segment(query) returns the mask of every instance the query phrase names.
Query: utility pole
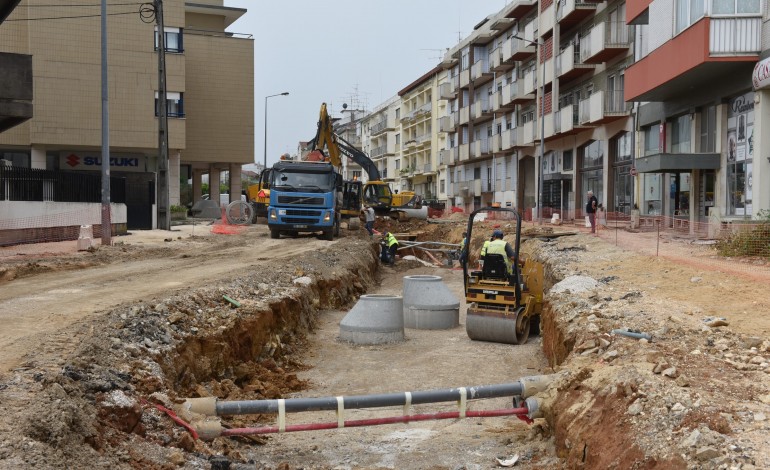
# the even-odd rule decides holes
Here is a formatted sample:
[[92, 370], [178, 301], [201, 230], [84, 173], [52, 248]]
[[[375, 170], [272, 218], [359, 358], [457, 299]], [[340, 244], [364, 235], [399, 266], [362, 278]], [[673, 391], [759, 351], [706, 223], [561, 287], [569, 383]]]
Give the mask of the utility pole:
[[101, 85], [102, 119], [101, 125], [102, 131], [101, 171], [102, 175], [101, 194], [101, 240], [102, 246], [111, 246], [110, 177], [109, 127], [108, 96], [109, 96], [108, 83], [107, 42], [107, 7], [106, 0], [101, 0]]
[[157, 169], [158, 178], [157, 185], [157, 225], [159, 229], [170, 230], [169, 185], [170, 187], [169, 172], [167, 106], [166, 77], [165, 50], [165, 36], [163, 10], [163, 0], [154, 0], [154, 4], [158, 36], [158, 104], [157, 112], [159, 123], [158, 128], [159, 150]]

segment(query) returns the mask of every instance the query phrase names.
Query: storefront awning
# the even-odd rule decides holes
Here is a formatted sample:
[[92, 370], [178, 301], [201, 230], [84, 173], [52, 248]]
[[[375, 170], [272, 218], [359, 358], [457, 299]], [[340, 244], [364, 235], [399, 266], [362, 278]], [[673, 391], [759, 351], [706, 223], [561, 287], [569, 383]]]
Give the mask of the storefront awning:
[[720, 154], [716, 153], [660, 153], [637, 158], [635, 162], [635, 167], [638, 173], [669, 173], [684, 172], [696, 170], [719, 169], [720, 165]]

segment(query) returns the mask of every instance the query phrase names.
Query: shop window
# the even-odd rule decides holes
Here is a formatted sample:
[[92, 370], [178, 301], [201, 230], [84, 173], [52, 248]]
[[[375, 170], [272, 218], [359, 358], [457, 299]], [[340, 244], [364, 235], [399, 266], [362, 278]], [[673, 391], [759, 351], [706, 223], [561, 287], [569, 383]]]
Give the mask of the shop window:
[[662, 175], [658, 173], [644, 173], [643, 178], [642, 203], [640, 209], [642, 214], [649, 215], [662, 215]]
[[660, 128], [658, 124], [657, 124], [643, 128], [644, 140], [644, 156], [649, 155], [656, 154], [660, 153]]
[[0, 160], [5, 160], [11, 162], [11, 166], [25, 168], [31, 168], [31, 157], [30, 152], [26, 151], [4, 151], [0, 150]]
[[603, 178], [603, 163], [604, 157], [602, 141], [593, 141], [581, 148], [581, 169], [580, 174], [582, 190], [582, 195], [581, 208], [585, 207], [587, 200], [586, 192], [590, 190], [593, 191], [595, 197], [602, 203], [604, 195]]
[[676, 118], [672, 123], [671, 146], [671, 153], [691, 153], [691, 118], [689, 114]]
[[562, 167], [563, 171], [573, 170], [573, 152], [570, 148], [570, 150], [566, 150], [562, 152]]
[[754, 143], [753, 138], [754, 110], [753, 105], [754, 93], [751, 92], [737, 97], [730, 101], [728, 108], [727, 141], [727, 203], [728, 215], [752, 216], [753, 174], [753, 159]]
[[700, 120], [700, 147], [699, 151], [702, 153], [711, 153], [715, 152], [716, 146], [716, 106], [708, 106], [701, 111]]

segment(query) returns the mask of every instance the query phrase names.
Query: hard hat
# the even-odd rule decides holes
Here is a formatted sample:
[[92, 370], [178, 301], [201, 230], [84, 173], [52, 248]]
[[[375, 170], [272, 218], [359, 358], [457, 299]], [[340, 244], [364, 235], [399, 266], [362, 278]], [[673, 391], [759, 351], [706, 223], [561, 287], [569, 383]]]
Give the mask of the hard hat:
[[492, 236], [494, 237], [492, 238], [503, 238], [504, 235], [501, 229], [495, 229]]

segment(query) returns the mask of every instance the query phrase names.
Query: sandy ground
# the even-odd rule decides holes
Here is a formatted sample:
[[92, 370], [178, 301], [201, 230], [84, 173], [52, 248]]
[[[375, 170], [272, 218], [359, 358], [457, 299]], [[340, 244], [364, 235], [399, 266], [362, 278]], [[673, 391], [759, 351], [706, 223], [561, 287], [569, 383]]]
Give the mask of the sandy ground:
[[[320, 327], [312, 337], [306, 362], [314, 364], [312, 369], [299, 375], [313, 385], [300, 396], [312, 397], [400, 392], [513, 382], [522, 377], [549, 373], [541, 348], [539, 337], [533, 337], [526, 345], [514, 347], [507, 345], [470, 341], [465, 332], [465, 304], [463, 300], [460, 314], [460, 327], [447, 330], [426, 330], [406, 329], [406, 342], [380, 346], [357, 346], [338, 341], [339, 323], [347, 312], [329, 311], [322, 314]], [[260, 464], [275, 465], [286, 462], [293, 467], [353, 469], [364, 468], [493, 468], [498, 457], [508, 458], [516, 454], [541, 463], [550, 458], [544, 442], [529, 439], [533, 428], [514, 417], [416, 422], [405, 425], [389, 425], [328, 431], [290, 433], [271, 437], [265, 448], [248, 455]], [[462, 271], [434, 268], [421, 268], [400, 272], [385, 268], [382, 274], [382, 284], [372, 294], [402, 295], [403, 276], [419, 274], [439, 275], [457, 298], [463, 299]], [[292, 414], [289, 423], [325, 422], [336, 421], [335, 412]], [[349, 420], [401, 415], [402, 409], [388, 408], [380, 411], [362, 410], [351, 412]], [[471, 410], [509, 408], [512, 400], [501, 398], [473, 402]], [[458, 410], [456, 403], [413, 406], [410, 413], [423, 413]]]
[[[141, 420], [148, 433], [123, 431], [106, 433], [113, 441], [91, 448], [87, 439], [72, 448], [79, 455], [68, 455], [66, 446], [47, 461], [59, 439], [95, 425], [100, 431], [120, 420], [80, 416], [73, 409], [96, 401], [90, 394], [79, 395], [82, 382], [62, 366], [78, 362], [81, 344], [108, 326], [117, 330], [98, 340], [125, 361], [109, 367], [133, 373], [132, 384], [143, 393], [147, 387], [143, 381], [159, 373], [147, 365], [158, 337], [146, 344], [149, 333], [169, 331], [180, 337], [189, 331], [188, 318], [217, 327], [227, 314], [211, 300], [222, 296], [212, 287], [256, 273], [264, 279], [237, 286], [239, 293], [256, 299], [297, 296], [273, 280], [303, 276], [335, 272], [340, 258], [345, 257], [348, 236], [369, 240], [360, 231], [330, 243], [313, 237], [271, 240], [264, 225], [255, 225], [242, 235], [208, 235], [197, 225], [194, 238], [183, 226], [178, 232], [151, 231], [117, 238], [115, 246], [75, 254], [69, 244], [0, 248], [0, 399], [0, 410], [8, 406], [0, 423], [0, 469], [4, 460], [32, 468], [61, 468], [63, 462], [84, 462], [88, 452], [100, 452], [99, 468], [208, 468], [205, 457], [212, 453], [227, 454], [238, 468], [416, 468], [479, 469], [496, 467], [495, 457], [521, 456], [518, 468], [564, 468], [557, 458], [551, 433], [541, 421], [530, 427], [513, 418], [452, 420], [270, 436], [262, 446], [250, 441], [221, 439], [211, 445], [189, 443], [189, 437], [162, 414], [145, 412]], [[602, 281], [603, 289], [584, 300], [583, 316], [599, 317], [574, 327], [596, 327], [599, 332], [639, 318], [655, 328], [656, 341], [645, 347], [657, 348], [683, 367], [695, 348], [723, 359], [726, 352], [713, 349], [725, 339], [734, 355], [751, 354], [738, 335], [767, 339], [770, 334], [770, 307], [766, 283], [660, 258], [625, 252], [596, 237], [582, 234], [559, 239], [557, 267], [562, 275], [583, 274]], [[292, 360], [259, 378], [268, 389], [271, 381], [308, 381], [280, 394], [307, 397], [407, 391], [509, 382], [523, 376], [551, 372], [543, 355], [541, 338], [533, 337], [522, 347], [469, 341], [465, 333], [461, 272], [400, 262], [396, 267], [377, 270], [378, 285], [370, 286], [368, 293], [400, 294], [405, 274], [438, 274], [461, 301], [460, 327], [444, 331], [406, 330], [406, 342], [382, 346], [352, 346], [338, 341], [339, 325], [347, 310], [323, 310], [302, 347], [292, 343]], [[766, 421], [756, 421], [743, 410], [755, 396], [745, 402], [722, 404], [732, 423], [729, 434], [752, 433], [747, 445], [761, 448]], [[691, 391], [720, 389], [721, 379], [691, 365], [687, 373], [705, 374], [691, 380], [693, 387], [670, 390], [664, 386], [648, 406], [653, 420], [664, 397]], [[422, 230], [425, 239], [459, 242], [464, 220], [454, 224], [410, 224], [399, 231]], [[754, 373], [763, 380], [741, 378], [736, 370], [728, 369], [731, 388], [743, 384], [770, 398], [766, 373]], [[42, 419], [40, 409], [20, 410], [31, 403], [48, 411], [56, 432], [46, 436], [29, 430], [28, 420]], [[614, 384], [624, 369], [592, 357], [582, 357], [576, 367], [590, 363]], [[334, 413], [307, 413], [289, 418], [291, 423], [337, 421]], [[726, 317], [730, 327], [704, 333], [702, 323], [706, 316]], [[235, 386], [229, 378], [205, 386], [224, 395]], [[399, 415], [401, 410], [352, 413], [351, 418]], [[508, 406], [504, 399], [473, 403], [474, 410]], [[470, 246], [475, 254], [492, 227], [476, 234]], [[454, 409], [449, 405], [412, 408], [416, 412]], [[150, 304], [133, 319], [128, 307], [142, 303]], [[325, 286], [336, 294], [350, 287], [328, 281]], [[617, 365], [634, 352], [623, 345]], [[718, 468], [711, 461], [693, 464], [693, 468]], [[159, 323], [151, 329], [142, 324], [143, 315]], [[166, 302], [172, 294], [182, 294], [186, 301]], [[185, 309], [171, 312], [156, 309], [158, 305]], [[70, 409], [57, 405], [73, 399]], [[235, 391], [243, 395], [253, 383]], [[625, 294], [635, 292], [632, 301], [624, 300]], [[569, 370], [572, 359], [560, 366]]]

